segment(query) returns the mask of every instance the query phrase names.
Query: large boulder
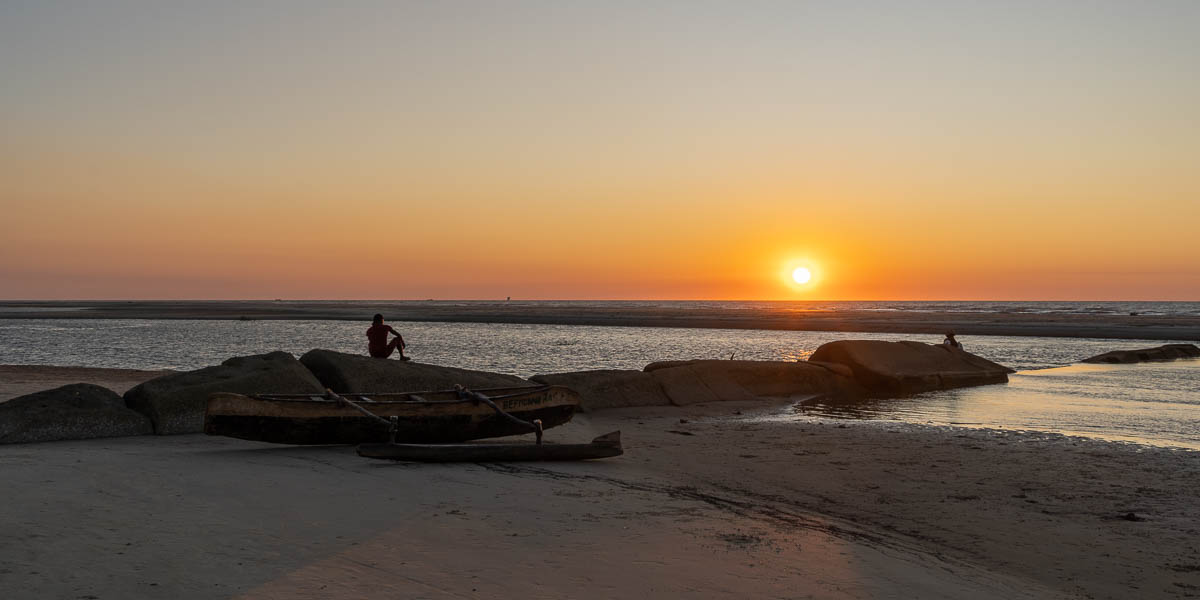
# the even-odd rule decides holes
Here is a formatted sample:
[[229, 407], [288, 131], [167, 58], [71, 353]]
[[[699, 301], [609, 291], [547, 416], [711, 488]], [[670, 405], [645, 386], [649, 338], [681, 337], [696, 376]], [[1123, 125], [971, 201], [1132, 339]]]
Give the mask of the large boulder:
[[674, 366], [656, 365], [649, 373], [659, 384], [673, 405], [680, 406], [717, 402], [725, 400], [732, 401], [753, 399], [748, 393], [740, 392], [735, 394], [722, 397], [712, 390], [702, 381], [699, 372], [691, 368], [689, 364], [685, 363]]
[[657, 380], [650, 374], [641, 371], [623, 370], [595, 370], [587, 371], [539, 375], [532, 377], [531, 381], [542, 384], [566, 386], [581, 395], [581, 405], [584, 410], [591, 410], [620, 407], [670, 405], [671, 401], [664, 392]]
[[809, 361], [841, 364], [851, 369], [854, 380], [874, 396], [895, 396], [942, 389], [1006, 382], [1011, 369], [959, 349], [912, 341], [893, 342], [870, 340], [846, 340], [827, 343], [819, 347]]
[[851, 380], [832, 369], [801, 362], [721, 360], [697, 360], [693, 361], [673, 361], [648, 365], [645, 370], [662, 386], [664, 392], [675, 406], [719, 401], [753, 400], [762, 398], [796, 400], [820, 396], [841, 400], [860, 397], [863, 391]]
[[1099, 363], [1128, 364], [1152, 361], [1166, 361], [1187, 358], [1200, 358], [1200, 348], [1192, 344], [1169, 344], [1153, 348], [1112, 351], [1085, 359], [1081, 362], [1088, 363]]
[[92, 384], [78, 383], [21, 396], [0, 404], [0, 443], [20, 443], [153, 434], [153, 426], [148, 418], [128, 408], [120, 395], [109, 389]]
[[383, 359], [319, 349], [305, 353], [300, 360], [324, 386], [341, 393], [397, 392], [445, 390], [460, 385], [476, 389], [503, 387], [532, 386], [531, 382], [515, 376], [389, 359]]
[[292, 355], [285, 352], [274, 352], [266, 354], [231, 358], [216, 366], [158, 377], [134, 387], [125, 394], [125, 402], [131, 408], [149, 417], [153, 423], [155, 433], [160, 435], [202, 432], [205, 412], [209, 395], [216, 392], [225, 392], [242, 394], [277, 393], [285, 394], [322, 393], [325, 387]]

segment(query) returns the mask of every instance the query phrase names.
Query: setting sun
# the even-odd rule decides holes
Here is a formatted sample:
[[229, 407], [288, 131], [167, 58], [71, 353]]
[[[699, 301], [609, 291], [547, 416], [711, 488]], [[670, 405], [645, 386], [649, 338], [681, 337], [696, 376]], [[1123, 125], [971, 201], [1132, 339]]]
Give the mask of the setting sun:
[[798, 267], [792, 273], [792, 279], [798, 284], [805, 284], [809, 282], [812, 276], [810, 270], [803, 267]]

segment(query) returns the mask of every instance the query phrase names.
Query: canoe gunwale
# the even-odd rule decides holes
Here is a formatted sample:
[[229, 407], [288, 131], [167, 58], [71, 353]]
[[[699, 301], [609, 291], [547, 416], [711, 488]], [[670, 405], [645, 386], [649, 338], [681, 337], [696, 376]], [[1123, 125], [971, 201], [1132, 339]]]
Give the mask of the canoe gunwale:
[[[226, 393], [212, 393], [209, 398], [206, 415], [276, 416], [301, 418], [324, 416], [334, 416], [368, 418], [335, 400], [321, 398], [319, 394], [249, 395]], [[441, 391], [437, 394], [454, 396], [443, 400], [401, 401], [384, 400], [361, 403], [360, 394], [346, 394], [379, 417], [386, 418], [394, 415], [403, 418], [415, 416], [442, 415], [464, 415], [487, 416], [494, 414], [492, 408], [474, 399], [459, 397], [456, 391]], [[570, 406], [577, 410], [579, 405], [578, 394], [566, 387], [553, 385], [525, 389], [520, 393], [491, 396], [508, 412], [514, 414], [561, 406]], [[496, 388], [507, 391], [514, 388]]]
[[[372, 403], [405, 404], [443, 404], [463, 402], [476, 403], [474, 399], [458, 397], [458, 390], [429, 390], [431, 391], [397, 392], [339, 393], [342, 395], [356, 400], [363, 399]], [[541, 385], [541, 386], [522, 388], [490, 388], [471, 391], [487, 395], [489, 399], [498, 400], [518, 397], [534, 393], [542, 393], [552, 388], [563, 386]], [[336, 400], [314, 393], [310, 394], [251, 394], [246, 396], [258, 400], [275, 401], [322, 402], [336, 402]], [[435, 394], [455, 394], [456, 397], [447, 399], [429, 399], [425, 397]], [[373, 400], [377, 397], [389, 398], [394, 397], [405, 397], [410, 398], [405, 400]], [[501, 391], [509, 393], [494, 395], [488, 394], [489, 391]]]

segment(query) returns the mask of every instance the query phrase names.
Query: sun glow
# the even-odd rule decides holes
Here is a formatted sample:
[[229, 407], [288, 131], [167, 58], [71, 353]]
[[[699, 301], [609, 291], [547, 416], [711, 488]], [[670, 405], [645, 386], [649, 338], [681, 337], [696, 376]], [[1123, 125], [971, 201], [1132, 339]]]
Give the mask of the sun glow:
[[806, 284], [811, 280], [812, 276], [810, 270], [804, 267], [799, 267], [792, 271], [792, 279], [798, 284]]

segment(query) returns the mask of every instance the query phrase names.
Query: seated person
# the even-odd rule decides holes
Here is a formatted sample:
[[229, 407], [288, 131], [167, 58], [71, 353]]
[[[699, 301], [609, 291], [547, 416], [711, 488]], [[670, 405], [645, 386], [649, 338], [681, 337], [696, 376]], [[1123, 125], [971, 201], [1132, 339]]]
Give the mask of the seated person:
[[943, 344], [951, 348], [962, 350], [962, 344], [955, 339], [955, 333], [951, 332], [947, 332]]
[[[391, 327], [384, 324], [383, 316], [377, 313], [373, 318], [373, 323], [366, 333], [368, 340], [368, 351], [371, 357], [387, 359], [394, 351], [399, 350], [399, 360], [406, 361], [411, 359], [404, 355], [403, 351], [406, 346], [401, 335]], [[389, 333], [397, 336], [389, 342], [388, 337]]]

